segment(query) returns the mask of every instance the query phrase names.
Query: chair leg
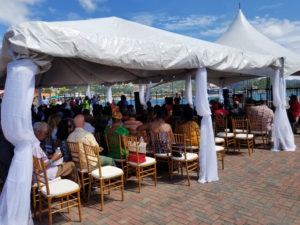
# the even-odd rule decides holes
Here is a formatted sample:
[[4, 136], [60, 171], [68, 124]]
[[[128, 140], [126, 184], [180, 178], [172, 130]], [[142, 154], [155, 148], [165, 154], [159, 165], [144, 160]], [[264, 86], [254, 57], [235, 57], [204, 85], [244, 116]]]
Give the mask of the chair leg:
[[[169, 175], [169, 179], [171, 182], [172, 178], [173, 169], [173, 165], [172, 162], [171, 164], [172, 160], [168, 158], [168, 163]], [[171, 165], [172, 163], [172, 167]]]
[[[172, 181], [173, 175], [173, 170], [170, 171], [169, 169], [170, 177], [170, 181]], [[173, 168], [174, 161], [171, 159], [171, 168]], [[178, 172], [179, 172], [179, 171], [178, 170]]]
[[41, 192], [39, 192], [39, 222], [43, 221], [42, 220], [42, 199]]
[[65, 197], [67, 198], [67, 203], [68, 213], [70, 213], [70, 211], [69, 204], [70, 206], [69, 201], [69, 196]]
[[50, 198], [48, 198], [48, 203], [49, 217], [49, 225], [52, 225], [53, 221], [52, 223], [52, 199]]
[[88, 202], [90, 200], [91, 190], [92, 182], [92, 178], [90, 175], [89, 181], [89, 185], [88, 196], [88, 200], [87, 198]]
[[82, 220], [81, 205], [80, 196], [80, 191], [77, 192], [78, 203], [78, 207], [79, 219], [81, 223]]
[[222, 170], [224, 170], [224, 153], [222, 153]]
[[85, 189], [84, 180], [84, 174], [82, 173], [80, 173], [80, 179], [82, 188], [83, 196], [84, 199], [87, 200], [86, 197]]
[[37, 204], [36, 197], [36, 188], [32, 188], [33, 203], [34, 218], [36, 218], [36, 202]]
[[138, 178], [139, 192], [140, 194], [141, 190], [141, 179], [140, 168], [141, 167], [137, 166], [137, 169], [138, 173], [137, 171]]
[[154, 165], [154, 178], [155, 186], [157, 186], [157, 176], [156, 163]]
[[124, 201], [124, 175], [122, 175], [121, 178], [121, 193], [122, 201]]
[[190, 186], [190, 179], [188, 166], [188, 162], [186, 160], [185, 164], [187, 175], [188, 182], [188, 186]]
[[60, 204], [61, 202], [60, 206], [61, 204], [61, 209], [63, 209], [63, 197], [60, 198]]
[[104, 185], [103, 180], [104, 179], [100, 180], [100, 188], [101, 194], [100, 192], [101, 198], [101, 211], [103, 211], [104, 205]]
[[197, 163], [197, 179], [199, 179], [200, 175], [200, 166], [198, 161]]
[[108, 194], [109, 195], [110, 195], [110, 191], [111, 181], [110, 179], [108, 180], [109, 184], [108, 187], [109, 185]]

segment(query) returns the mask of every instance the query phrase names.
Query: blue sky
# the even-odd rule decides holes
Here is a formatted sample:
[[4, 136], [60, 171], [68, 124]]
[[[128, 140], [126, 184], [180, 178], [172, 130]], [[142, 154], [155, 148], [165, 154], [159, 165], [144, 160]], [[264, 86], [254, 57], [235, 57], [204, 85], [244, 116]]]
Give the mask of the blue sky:
[[300, 13], [299, 15], [300, 4], [299, 0], [236, 0], [147, 0], [0, 0], [0, 41], [9, 26], [15, 24], [30, 20], [56, 21], [63, 20], [73, 20], [103, 17], [115, 16], [178, 33], [210, 41], [215, 41], [226, 29], [237, 14], [239, 1], [241, 3], [241, 7], [245, 15], [253, 25], [267, 36], [272, 39], [300, 54]]

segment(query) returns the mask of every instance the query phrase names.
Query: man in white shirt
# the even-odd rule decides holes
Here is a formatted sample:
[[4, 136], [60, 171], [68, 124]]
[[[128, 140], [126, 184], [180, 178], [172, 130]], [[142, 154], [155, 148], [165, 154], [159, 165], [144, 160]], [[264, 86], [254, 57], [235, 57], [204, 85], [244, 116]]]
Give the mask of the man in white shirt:
[[[67, 162], [63, 163], [60, 165], [55, 165], [55, 162], [59, 160], [62, 156], [62, 153], [58, 154], [54, 153], [49, 159], [47, 156], [40, 146], [40, 142], [36, 141], [33, 145], [32, 154], [37, 158], [42, 158], [44, 162], [45, 168], [46, 166], [47, 177], [49, 180], [53, 180], [57, 177], [65, 177], [68, 179], [72, 180], [77, 183], [78, 183], [79, 179], [78, 178], [78, 173], [75, 166], [74, 162]], [[44, 141], [47, 136], [49, 128], [47, 123], [43, 122], [36, 122], [33, 128], [35, 135], [39, 141]]]
[[44, 97], [46, 96], [43, 96], [42, 103], [44, 105], [48, 105], [49, 104], [49, 100]]

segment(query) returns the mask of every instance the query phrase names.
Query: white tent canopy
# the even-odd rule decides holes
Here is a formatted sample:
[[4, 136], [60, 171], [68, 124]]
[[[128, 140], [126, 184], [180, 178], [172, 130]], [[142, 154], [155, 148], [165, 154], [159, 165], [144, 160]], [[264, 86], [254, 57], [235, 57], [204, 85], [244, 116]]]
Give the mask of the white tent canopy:
[[42, 87], [51, 86], [76, 86], [90, 84], [99, 84], [134, 81], [138, 82], [141, 78], [147, 82], [158, 82], [164, 77], [165, 79], [179, 77], [185, 78], [185, 74], [201, 67], [206, 67], [208, 71], [208, 81], [212, 83], [219, 83], [219, 79], [224, 79], [226, 84], [232, 83], [251, 78], [255, 75], [261, 75], [268, 71], [273, 71], [274, 67], [280, 66], [276, 57], [265, 55], [259, 55], [184, 36], [150, 27], [115, 17], [78, 21], [56, 22], [27, 22], [9, 28], [4, 37], [2, 55], [0, 62], [0, 76], [3, 86], [6, 66], [12, 59], [7, 49], [12, 49], [17, 58], [31, 58], [39, 67], [39, 74], [36, 78], [36, 86]]
[[[268, 38], [255, 29], [247, 20], [240, 9], [237, 15], [228, 30], [215, 42], [217, 43], [228, 46], [247, 51], [252, 51], [257, 53], [271, 55], [279, 57], [284, 57], [284, 70], [283, 72], [284, 76], [288, 76], [292, 74], [300, 75], [300, 56], [288, 49], [282, 46]], [[267, 76], [268, 74], [264, 74]], [[273, 73], [270, 74], [273, 75]]]
[[287, 115], [286, 110], [285, 77], [286, 77], [292, 74], [300, 74], [300, 56], [299, 56], [266, 37], [255, 29], [246, 19], [241, 10], [239, 10], [238, 14], [233, 22], [226, 32], [216, 41], [218, 43], [244, 50], [250, 50], [262, 54], [270, 54], [281, 58], [282, 64], [281, 76], [279, 78], [279, 73], [274, 74], [273, 72], [264, 75], [273, 77], [273, 102], [276, 108], [274, 119], [274, 132], [272, 133], [274, 141], [274, 145], [273, 150], [278, 150], [282, 149], [288, 151], [295, 151], [296, 147], [294, 143], [294, 137]]
[[[170, 77], [184, 76], [188, 73], [198, 71], [196, 76], [197, 96], [196, 103], [198, 115], [204, 116], [200, 131], [206, 134], [201, 135], [200, 154], [200, 164], [201, 168], [199, 182], [210, 182], [218, 180], [216, 152], [213, 144], [214, 138], [207, 96], [206, 81], [217, 82], [222, 79], [229, 83], [247, 79], [254, 75], [264, 75], [266, 71], [277, 71], [281, 64], [276, 57], [248, 52], [171, 33], [113, 17], [109, 18], [79, 21], [47, 23], [43, 22], [30, 22], [11, 27], [6, 33], [3, 41], [2, 56], [0, 60], [0, 84], [4, 85], [4, 80], [7, 68], [7, 76], [1, 114], [1, 122], [4, 133], [8, 140], [15, 145], [15, 154], [0, 200], [0, 224], [24, 224], [31, 224], [30, 212], [30, 192], [32, 173], [32, 158], [31, 145], [40, 145], [33, 133], [31, 122], [31, 109], [34, 87], [72, 85], [80, 85], [97, 84], [146, 80], [155, 82]], [[16, 60], [12, 62], [13, 58], [23, 60]], [[18, 178], [22, 175], [22, 179]]]

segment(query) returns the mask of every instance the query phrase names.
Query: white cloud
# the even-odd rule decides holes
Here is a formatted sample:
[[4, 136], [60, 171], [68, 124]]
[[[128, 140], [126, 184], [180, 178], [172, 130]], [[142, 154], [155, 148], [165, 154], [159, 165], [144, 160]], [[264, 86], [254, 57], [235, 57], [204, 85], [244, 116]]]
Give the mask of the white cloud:
[[216, 21], [223, 16], [198, 15], [180, 16], [166, 16], [166, 15], [162, 13], [158, 13], [154, 14], [147, 12], [142, 12], [136, 14], [132, 16], [131, 20], [136, 21], [136, 22], [150, 26], [154, 26], [162, 28], [167, 30], [178, 31], [193, 30], [209, 26], [213, 24]]
[[71, 12], [70, 13], [69, 12], [67, 16], [68, 20], [80, 20], [81, 19], [80, 15], [76, 14], [78, 13]]
[[214, 22], [219, 18], [215, 16], [199, 15], [189, 15], [191, 16], [183, 17], [168, 17], [163, 21], [167, 23], [165, 23], [164, 28], [168, 30], [188, 30], [197, 28], [204, 27], [208, 26], [214, 23]]
[[96, 10], [98, 6], [99, 3], [102, 3], [106, 1], [107, 0], [78, 0], [78, 1], [81, 6], [82, 7], [88, 12], [92, 12]]
[[7, 25], [11, 25], [20, 23], [25, 21], [30, 20], [31, 17], [34, 16], [34, 11], [30, 11], [30, 7], [43, 1], [44, 0], [0, 0], [0, 23]]
[[232, 21], [223, 21], [220, 25], [210, 29], [203, 31], [202, 31], [199, 33], [203, 36], [212, 37], [218, 37], [222, 35], [228, 28]]
[[275, 18], [263, 17], [255, 17], [254, 20], [250, 21], [251, 24], [258, 29], [258, 30], [271, 39], [287, 47], [298, 53], [300, 53], [300, 21], [291, 21], [287, 19], [282, 19], [282, 20]]
[[139, 13], [135, 15], [130, 19], [132, 20], [139, 23], [149, 26], [152, 26], [154, 23], [155, 19], [156, 19], [158, 18], [154, 15], [149, 13]]
[[264, 5], [262, 6], [257, 9], [258, 11], [265, 10], [269, 10], [273, 9], [278, 8], [284, 5], [283, 3], [274, 3], [276, 4]]

